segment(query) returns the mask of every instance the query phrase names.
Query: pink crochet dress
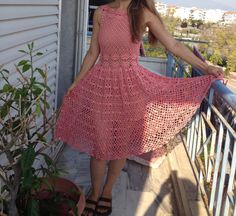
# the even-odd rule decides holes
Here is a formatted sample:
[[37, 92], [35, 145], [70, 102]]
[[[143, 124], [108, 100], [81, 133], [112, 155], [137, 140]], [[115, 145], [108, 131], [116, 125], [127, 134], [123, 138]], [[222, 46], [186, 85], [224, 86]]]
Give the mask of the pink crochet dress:
[[220, 78], [216, 78], [212, 75], [207, 75], [191, 78], [174, 78], [157, 75], [141, 66], [138, 61], [140, 42], [132, 44], [127, 11], [112, 8], [107, 5], [100, 6], [102, 13], [99, 36], [100, 56], [98, 63], [94, 65], [72, 90], [70, 93], [65, 96], [58, 116], [54, 134], [55, 140], [61, 140], [74, 148], [87, 153], [96, 158], [110, 160], [123, 158], [140, 155], [147, 152], [154, 151], [155, 158], [166, 154], [168, 142], [186, 125], [200, 105], [204, 97], [208, 91], [213, 81]]

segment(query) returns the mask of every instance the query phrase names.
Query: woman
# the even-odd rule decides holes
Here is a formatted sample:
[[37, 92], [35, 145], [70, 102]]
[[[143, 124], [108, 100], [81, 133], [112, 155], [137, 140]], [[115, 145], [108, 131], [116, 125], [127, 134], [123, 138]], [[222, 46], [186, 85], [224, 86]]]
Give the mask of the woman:
[[[94, 13], [93, 32], [90, 47], [84, 60], [80, 73], [68, 91], [61, 107], [60, 114], [55, 132], [55, 137], [64, 141], [77, 149], [87, 153], [91, 156], [90, 165], [92, 186], [83, 215], [109, 215], [112, 210], [112, 188], [123, 167], [128, 156], [137, 155], [154, 150], [158, 151], [162, 155], [166, 153], [166, 146], [171, 138], [188, 122], [199, 106], [213, 81], [222, 78], [223, 71], [215, 66], [210, 66], [200, 60], [186, 47], [174, 39], [166, 30], [152, 0], [116, 0], [108, 4], [100, 6]], [[138, 64], [138, 56], [142, 34], [147, 26], [149, 30], [149, 43], [154, 44], [159, 41], [171, 52], [180, 57], [193, 66], [204, 72], [203, 76], [191, 78], [169, 78], [152, 73]], [[109, 161], [107, 177], [104, 185], [102, 186], [107, 161]], [[95, 63], [100, 53], [99, 63]]]

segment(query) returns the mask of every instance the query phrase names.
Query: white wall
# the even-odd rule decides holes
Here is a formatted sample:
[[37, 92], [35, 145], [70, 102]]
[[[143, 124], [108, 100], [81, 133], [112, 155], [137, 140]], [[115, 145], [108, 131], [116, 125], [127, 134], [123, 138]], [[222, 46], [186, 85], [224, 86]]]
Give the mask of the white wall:
[[58, 46], [59, 40], [58, 36], [59, 30], [59, 0], [0, 0], [0, 64], [11, 71], [11, 75], [10, 79], [15, 83], [17, 76], [15, 70], [14, 64], [27, 56], [23, 53], [18, 52], [18, 50], [27, 48], [26, 44], [34, 40], [35, 46], [35, 51], [39, 51], [44, 53], [43, 57], [38, 57], [35, 61], [35, 66], [43, 67], [47, 63], [48, 77], [48, 82], [53, 92], [53, 93], [50, 97], [51, 106], [55, 107], [56, 103], [56, 99], [55, 95], [57, 82], [58, 60]]
[[[18, 63], [19, 61], [28, 57], [27, 55], [18, 51], [18, 50], [27, 49], [27, 44], [34, 41], [35, 48], [35, 52], [43, 52], [44, 55], [36, 57], [34, 62], [34, 66], [44, 68], [47, 64], [47, 73], [48, 79], [47, 81], [52, 91], [49, 97], [49, 102], [52, 109], [48, 113], [49, 116], [57, 104], [57, 86], [58, 70], [60, 23], [60, 13], [61, 9], [60, 4], [60, 0], [0, 0], [0, 65], [4, 65], [4, 67], [10, 71], [10, 75], [9, 80], [16, 85], [20, 82], [17, 80], [18, 74], [15, 68], [14, 64]], [[52, 147], [53, 154], [56, 154], [57, 146]], [[0, 87], [3, 83], [0, 79]], [[39, 119], [39, 124], [43, 120]]]

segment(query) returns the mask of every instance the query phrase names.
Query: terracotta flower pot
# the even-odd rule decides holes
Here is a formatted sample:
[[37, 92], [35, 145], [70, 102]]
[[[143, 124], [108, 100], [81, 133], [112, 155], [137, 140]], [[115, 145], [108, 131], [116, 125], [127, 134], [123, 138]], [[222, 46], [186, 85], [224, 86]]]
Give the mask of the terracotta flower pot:
[[41, 186], [40, 190], [36, 195], [37, 199], [42, 202], [40, 202], [40, 212], [45, 212], [43, 215], [47, 212], [48, 208], [46, 204], [45, 206], [42, 201], [49, 200], [53, 197], [53, 193], [49, 190], [51, 186], [52, 185], [56, 193], [60, 194], [61, 199], [58, 203], [58, 216], [67, 216], [71, 215], [72, 216], [74, 215], [71, 210], [71, 206], [67, 202], [68, 200], [72, 200], [76, 205], [78, 212], [78, 216], [80, 216], [85, 206], [85, 198], [83, 193], [80, 187], [79, 187], [72, 182], [64, 178], [60, 178], [56, 177], [58, 178], [42, 178], [43, 182]]

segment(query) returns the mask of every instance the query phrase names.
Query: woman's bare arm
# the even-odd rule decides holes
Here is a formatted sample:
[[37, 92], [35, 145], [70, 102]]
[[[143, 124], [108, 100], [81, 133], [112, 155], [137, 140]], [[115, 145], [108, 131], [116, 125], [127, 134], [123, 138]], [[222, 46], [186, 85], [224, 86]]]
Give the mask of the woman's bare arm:
[[202, 61], [197, 57], [194, 55], [192, 51], [183, 44], [180, 42], [176, 40], [172, 36], [165, 28], [157, 16], [147, 9], [144, 9], [144, 20], [145, 24], [151, 31], [160, 42], [171, 52], [177, 56], [181, 58], [193, 66], [201, 70], [204, 74], [208, 74], [219, 75], [223, 73], [222, 69], [217, 67], [208, 65], [207, 63]]
[[100, 24], [100, 20], [101, 14], [100, 8], [97, 8], [94, 13], [93, 20], [93, 31], [91, 39], [91, 43], [89, 49], [86, 54], [83, 60], [82, 66], [81, 67], [80, 72], [77, 76], [73, 83], [70, 87], [68, 91], [70, 91], [86, 74], [96, 62], [97, 59], [99, 55], [100, 51], [98, 40], [98, 36]]

